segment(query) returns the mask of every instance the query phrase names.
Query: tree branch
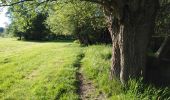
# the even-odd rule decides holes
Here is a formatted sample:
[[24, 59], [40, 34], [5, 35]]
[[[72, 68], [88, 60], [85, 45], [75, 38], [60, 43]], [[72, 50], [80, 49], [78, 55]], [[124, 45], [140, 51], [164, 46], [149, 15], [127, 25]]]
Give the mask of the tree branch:
[[[0, 3], [0, 7], [7, 6], [11, 6], [22, 3], [27, 2], [34, 1], [36, 0], [19, 0], [21, 1], [11, 3], [9, 4]], [[38, 3], [40, 4], [51, 1], [58, 1], [56, 0], [45, 0], [41, 2]]]
[[3, 2], [0, 6], [0, 7], [7, 6], [11, 6], [21, 3], [29, 1], [35, 1], [33, 0], [22, 0], [20, 1], [8, 4], [3, 4]]

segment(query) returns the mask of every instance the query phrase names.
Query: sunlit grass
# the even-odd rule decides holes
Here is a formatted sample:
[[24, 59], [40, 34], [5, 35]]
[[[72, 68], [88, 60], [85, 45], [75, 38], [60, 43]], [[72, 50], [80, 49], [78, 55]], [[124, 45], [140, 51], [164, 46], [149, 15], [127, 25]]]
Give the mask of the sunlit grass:
[[74, 67], [73, 64], [76, 61], [80, 48], [74, 44], [68, 43], [52, 43], [54, 42], [46, 43], [26, 42], [22, 42], [16, 41], [13, 39], [0, 39], [0, 49], [1, 47], [0, 56], [0, 98], [5, 99], [25, 99], [29, 100], [46, 99], [46, 100], [58, 98], [64, 98], [77, 99], [78, 97], [77, 93], [76, 92], [77, 87], [75, 85], [76, 81], [76, 77], [75, 76], [77, 68]]
[[80, 71], [84, 76], [86, 78], [92, 82], [96, 89], [96, 91], [88, 98], [90, 99], [99, 95], [102, 93], [105, 95], [107, 100], [166, 100], [170, 99], [170, 92], [169, 88], [163, 89], [158, 89], [153, 86], [144, 85], [141, 81], [130, 80], [127, 87], [122, 86], [120, 82], [115, 80], [110, 80], [109, 75], [110, 75], [111, 53], [111, 45], [97, 45], [85, 47], [81, 47], [77, 44], [69, 42], [36, 42], [16, 41], [16, 39], [0, 38], [0, 100], [55, 100], [77, 100], [81, 99], [77, 91], [79, 87], [78, 82], [76, 75], [80, 67]]

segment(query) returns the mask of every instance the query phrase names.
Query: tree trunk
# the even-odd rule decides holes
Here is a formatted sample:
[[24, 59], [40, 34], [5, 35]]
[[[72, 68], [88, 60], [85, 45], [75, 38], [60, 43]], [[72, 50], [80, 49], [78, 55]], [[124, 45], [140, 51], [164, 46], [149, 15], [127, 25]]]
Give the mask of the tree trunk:
[[137, 4], [132, 1], [134, 0], [130, 1], [126, 4], [126, 3], [119, 6], [117, 11], [118, 17], [114, 17], [115, 21], [112, 21], [113, 16], [112, 15], [113, 11], [109, 11], [111, 12], [109, 16], [108, 17], [109, 27], [109, 31], [111, 35], [112, 39], [113, 46], [112, 55], [112, 59], [111, 74], [112, 78], [113, 76], [119, 79], [120, 79], [123, 84], [126, 84], [129, 78], [137, 78], [145, 75], [146, 54], [147, 50], [147, 46], [152, 33], [154, 33], [155, 19], [157, 8], [158, 1], [157, 3], [156, 0], [139, 0], [141, 4]]
[[158, 50], [155, 54], [155, 57], [158, 59], [167, 58], [165, 56], [169, 53], [170, 49], [170, 45], [169, 47], [170, 41], [170, 36], [166, 36], [165, 39]]
[[121, 68], [120, 75], [120, 79], [122, 83], [126, 83], [130, 77], [133, 78], [144, 76], [145, 72], [145, 67], [146, 57], [147, 47], [149, 39], [149, 34], [152, 33], [153, 28], [150, 27], [153, 25], [148, 25], [141, 23], [139, 24], [142, 24], [138, 26], [138, 24], [134, 23], [134, 25], [130, 25], [128, 21], [127, 23], [121, 25], [120, 28], [120, 33], [119, 31], [120, 37], [119, 43], [120, 51], [120, 64]]
[[[114, 32], [113, 29], [113, 25], [119, 26], [115, 24], [119, 24], [117, 22], [117, 20], [115, 20], [113, 21], [112, 15], [107, 12], [106, 16], [108, 23], [108, 29], [110, 33], [112, 40], [112, 58], [111, 77], [109, 78], [113, 79], [114, 76], [114, 79], [119, 79], [120, 75], [120, 55], [119, 40], [119, 34], [117, 34], [119, 30], [118, 31], [118, 26], [117, 29], [115, 26], [114, 28]], [[106, 14], [106, 10], [105, 8], [105, 12]]]

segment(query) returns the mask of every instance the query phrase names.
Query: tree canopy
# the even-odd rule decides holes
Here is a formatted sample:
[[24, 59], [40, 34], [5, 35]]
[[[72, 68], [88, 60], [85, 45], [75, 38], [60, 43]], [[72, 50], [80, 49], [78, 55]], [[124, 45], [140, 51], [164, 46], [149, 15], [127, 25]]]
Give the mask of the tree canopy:
[[53, 7], [53, 9], [49, 15], [49, 16], [46, 22], [54, 33], [58, 34], [63, 33], [67, 34], [68, 33], [74, 33], [77, 27], [83, 27], [85, 24], [90, 26], [97, 27], [105, 27], [104, 21], [104, 17], [103, 13], [98, 5], [86, 2], [81, 2], [77, 0], [78, 1], [66, 2], [62, 1], [64, 0], [59, 0]]

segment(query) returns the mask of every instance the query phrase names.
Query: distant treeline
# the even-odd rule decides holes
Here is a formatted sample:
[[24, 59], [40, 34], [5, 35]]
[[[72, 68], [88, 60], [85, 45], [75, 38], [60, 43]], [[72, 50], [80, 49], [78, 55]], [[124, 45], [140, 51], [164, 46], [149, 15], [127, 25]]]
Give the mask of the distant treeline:
[[[6, 32], [7, 35], [18, 37], [19, 40], [23, 39], [26, 40], [46, 40], [67, 39], [74, 39], [79, 41], [79, 43], [87, 45], [89, 44], [102, 43], [111, 43], [111, 38], [107, 28], [107, 23], [106, 25], [104, 14], [101, 8], [97, 5], [92, 3], [78, 2], [70, 2], [66, 3], [62, 1], [60, 1], [56, 4], [50, 5], [52, 7], [40, 7], [36, 8], [36, 6], [37, 5], [31, 5], [23, 6], [23, 4], [17, 5], [13, 7], [9, 7], [10, 14], [12, 23], [9, 26]], [[27, 10], [27, 9], [35, 8], [37, 9], [35, 10]]]
[[4, 32], [4, 28], [2, 27], [0, 27], [0, 33], [3, 33]]
[[[111, 43], [111, 38], [107, 28], [107, 23], [105, 19], [105, 14], [103, 13], [103, 9], [99, 6], [95, 4], [87, 2], [82, 2], [78, 1], [74, 2], [68, 2], [58, 1], [58, 3], [56, 4], [48, 4], [51, 6], [41, 6], [37, 8], [37, 5], [32, 4], [32, 5], [23, 6], [23, 4], [17, 5], [13, 7], [9, 7], [9, 10], [11, 18], [12, 23], [9, 26], [6, 32], [7, 35], [18, 37], [19, 39], [30, 40], [45, 40], [66, 39], [76, 39], [82, 44], [89, 45], [87, 44], [104, 43]], [[166, 35], [170, 34], [170, 17], [169, 9], [170, 5], [166, 2], [161, 2], [161, 6], [159, 12], [157, 16], [156, 23], [155, 34], [153, 35]], [[36, 8], [36, 10], [26, 10], [29, 9], [33, 9], [31, 8]], [[0, 28], [0, 32], [4, 32], [2, 28]]]

